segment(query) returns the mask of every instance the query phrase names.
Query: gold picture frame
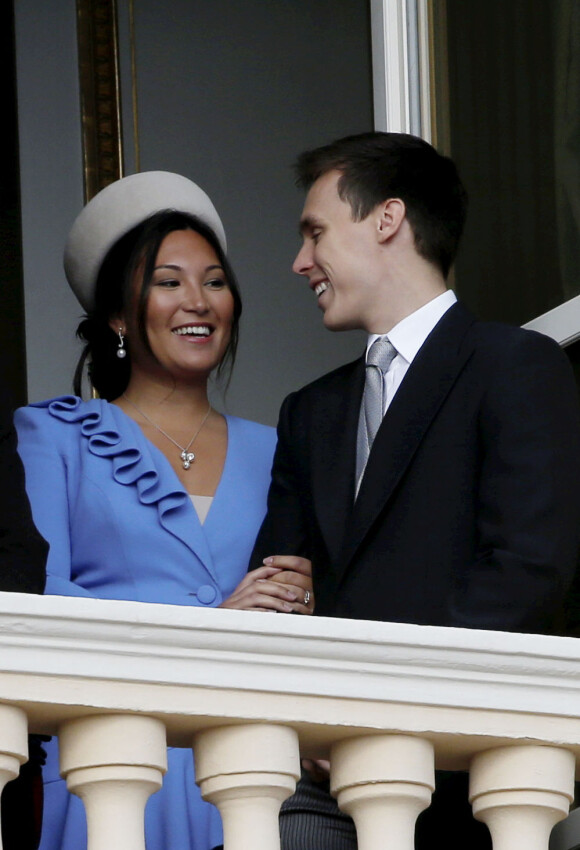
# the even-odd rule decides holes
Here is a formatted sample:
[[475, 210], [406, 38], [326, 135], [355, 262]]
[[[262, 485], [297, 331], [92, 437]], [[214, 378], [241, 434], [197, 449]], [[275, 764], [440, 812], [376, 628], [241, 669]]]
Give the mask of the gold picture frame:
[[103, 188], [123, 176], [123, 155], [117, 15], [116, 0], [77, 0], [77, 23], [83, 160], [85, 204]]

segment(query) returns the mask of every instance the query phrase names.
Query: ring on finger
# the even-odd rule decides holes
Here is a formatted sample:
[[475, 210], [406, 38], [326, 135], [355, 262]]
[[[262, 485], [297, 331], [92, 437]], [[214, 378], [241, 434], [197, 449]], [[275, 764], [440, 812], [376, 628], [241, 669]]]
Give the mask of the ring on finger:
[[309, 603], [311, 595], [309, 590], [306, 590], [304, 594], [304, 599], [303, 603], [306, 607]]

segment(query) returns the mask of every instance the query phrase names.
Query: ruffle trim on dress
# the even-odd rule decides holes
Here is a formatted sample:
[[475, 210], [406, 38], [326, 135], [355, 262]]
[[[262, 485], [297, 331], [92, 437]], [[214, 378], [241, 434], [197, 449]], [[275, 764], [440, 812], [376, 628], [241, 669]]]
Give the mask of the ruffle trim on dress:
[[101, 399], [92, 399], [86, 402], [75, 396], [63, 396], [46, 403], [50, 415], [62, 422], [79, 425], [81, 434], [86, 440], [91, 454], [111, 461], [113, 479], [123, 485], [136, 487], [139, 499], [145, 505], [157, 504], [160, 518], [188, 503], [187, 493], [173, 486], [169, 475], [161, 476], [156, 467], [156, 461], [142, 436], [143, 449], [136, 445], [137, 438], [131, 427], [131, 422], [121, 410]]

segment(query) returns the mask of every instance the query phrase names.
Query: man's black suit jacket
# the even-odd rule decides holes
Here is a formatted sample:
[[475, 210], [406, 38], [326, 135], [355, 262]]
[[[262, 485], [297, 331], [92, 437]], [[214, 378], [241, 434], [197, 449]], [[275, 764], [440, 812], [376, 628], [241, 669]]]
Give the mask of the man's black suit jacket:
[[287, 398], [281, 410], [267, 515], [257, 540], [250, 566], [257, 567], [268, 554], [299, 554], [312, 559], [317, 615], [475, 628], [543, 632], [551, 629], [574, 575], [580, 542], [580, 415], [577, 392], [567, 360], [553, 341], [542, 335], [503, 325], [477, 321], [458, 303], [443, 316], [417, 354], [387, 412], [375, 440], [356, 502], [353, 498], [357, 423], [364, 382], [364, 359], [345, 365]]

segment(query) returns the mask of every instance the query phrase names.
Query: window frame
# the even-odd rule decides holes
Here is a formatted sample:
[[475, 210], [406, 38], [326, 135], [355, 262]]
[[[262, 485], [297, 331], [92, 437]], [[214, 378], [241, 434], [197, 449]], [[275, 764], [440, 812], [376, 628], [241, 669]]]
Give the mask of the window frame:
[[[446, 68], [436, 67], [435, 52], [440, 54], [440, 65], [445, 63], [445, 0], [370, 0], [370, 6], [375, 129], [381, 131], [409, 133], [423, 138], [445, 152], [449, 152], [449, 132], [447, 119], [448, 101], [445, 90]], [[523, 326], [548, 335], [564, 347], [580, 339], [580, 295], [568, 300], [528, 322]]]

